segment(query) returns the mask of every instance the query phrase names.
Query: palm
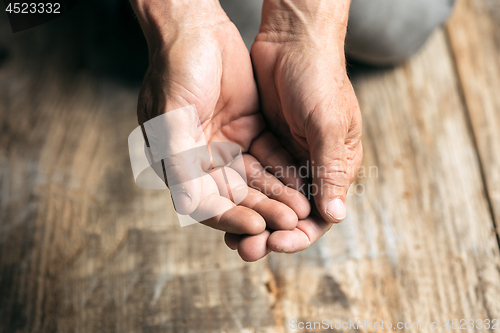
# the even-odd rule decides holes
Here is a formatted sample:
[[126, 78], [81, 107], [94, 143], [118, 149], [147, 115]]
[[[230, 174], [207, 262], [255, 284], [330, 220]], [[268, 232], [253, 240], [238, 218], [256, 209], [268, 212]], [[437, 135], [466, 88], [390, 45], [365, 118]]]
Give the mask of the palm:
[[[250, 143], [264, 129], [264, 123], [259, 112], [258, 96], [250, 59], [244, 44], [236, 28], [230, 21], [218, 25], [215, 29], [186, 36], [181, 40], [175, 40], [169, 49], [167, 56], [160, 54], [152, 59], [142, 90], [139, 105], [139, 121], [142, 123], [160, 114], [188, 105], [195, 105], [208, 142], [230, 142], [238, 144], [244, 151], [248, 150]], [[154, 105], [156, 101], [166, 101], [166, 105]]]
[[[300, 120], [291, 117], [291, 112], [287, 114], [288, 109], [284, 107], [293, 103], [287, 98], [282, 99], [282, 91], [283, 85], [280, 85], [283, 72], [278, 73], [284, 66], [288, 59], [280, 59], [279, 54], [281, 46], [276, 44], [256, 41], [252, 47], [252, 59], [258, 80], [260, 97], [262, 102], [262, 109], [267, 120], [272, 130], [280, 139], [290, 153], [302, 161], [308, 158], [308, 147], [302, 143], [305, 136], [303, 124], [305, 119]], [[295, 88], [297, 81], [289, 80], [286, 84], [286, 89]], [[293, 90], [287, 95], [295, 98], [305, 96], [301, 93], [298, 97]]]

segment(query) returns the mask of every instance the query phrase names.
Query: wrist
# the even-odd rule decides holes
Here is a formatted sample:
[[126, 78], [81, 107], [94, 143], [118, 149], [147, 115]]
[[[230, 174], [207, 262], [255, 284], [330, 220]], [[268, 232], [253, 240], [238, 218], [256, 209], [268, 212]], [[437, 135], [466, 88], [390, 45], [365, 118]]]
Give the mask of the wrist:
[[161, 48], [170, 43], [181, 33], [198, 29], [208, 29], [228, 20], [227, 16], [220, 5], [218, 0], [130, 0], [132, 6], [140, 24], [148, 44], [150, 51]]
[[314, 1], [306, 0], [264, 0], [263, 8], [262, 21], [259, 35], [256, 40], [260, 38], [273, 39], [277, 42], [297, 41], [298, 40], [316, 41], [320, 43], [326, 42], [330, 44], [333, 42], [343, 46], [346, 32], [349, 13], [350, 0], [318, 0]]

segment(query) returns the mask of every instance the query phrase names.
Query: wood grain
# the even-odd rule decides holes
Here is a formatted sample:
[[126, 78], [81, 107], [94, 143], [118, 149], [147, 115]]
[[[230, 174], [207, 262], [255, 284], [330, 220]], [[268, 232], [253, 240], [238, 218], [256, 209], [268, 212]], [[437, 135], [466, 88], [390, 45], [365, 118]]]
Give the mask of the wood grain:
[[[365, 158], [359, 179], [350, 192], [348, 217], [308, 250], [295, 255], [271, 254], [267, 259], [251, 264], [242, 262], [237, 254], [224, 246], [221, 233], [199, 225], [179, 228], [167, 192], [142, 190], [135, 186], [128, 161], [127, 136], [136, 126], [135, 111], [138, 88], [81, 68], [81, 54], [71, 34], [56, 43], [51, 32], [40, 29], [18, 34], [3, 33], [9, 28], [0, 20], [0, 46], [8, 52], [0, 68], [0, 332], [298, 332], [290, 328], [290, 320], [343, 322], [360, 318], [375, 322], [422, 322], [424, 328], [400, 330], [410, 332], [449, 332], [442, 327], [446, 319], [500, 319], [500, 259], [489, 203], [482, 177], [482, 165], [491, 197], [491, 179], [480, 147], [479, 156], [468, 124], [471, 107], [462, 100], [463, 74], [458, 77], [446, 33], [438, 31], [419, 55], [404, 65], [393, 69], [354, 69], [353, 80], [363, 112]], [[440, 319], [440, 330], [428, 330], [428, 321]], [[360, 326], [358, 333], [379, 331]]]
[[447, 31], [463, 93], [465, 103], [474, 136], [478, 149], [493, 215], [497, 226], [497, 233], [500, 233], [500, 92], [500, 5], [498, 1], [490, 0], [485, 1], [477, 0], [461, 0], [458, 4], [454, 15], [447, 25]]

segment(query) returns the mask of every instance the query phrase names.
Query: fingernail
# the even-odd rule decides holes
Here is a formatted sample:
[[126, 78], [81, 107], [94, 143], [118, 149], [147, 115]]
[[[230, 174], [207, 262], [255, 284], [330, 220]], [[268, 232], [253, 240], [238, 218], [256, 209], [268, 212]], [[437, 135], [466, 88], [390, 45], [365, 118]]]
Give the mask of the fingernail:
[[192, 199], [190, 195], [186, 192], [182, 192], [181, 194], [181, 198], [182, 202], [186, 205], [186, 207], [190, 206], [192, 202]]
[[176, 211], [177, 209], [184, 210], [186, 209], [191, 205], [192, 201], [191, 196], [186, 192], [182, 192], [173, 197], [175, 198], [174, 202], [174, 206], [176, 206]]
[[342, 221], [346, 216], [346, 208], [344, 202], [339, 198], [335, 198], [337, 199], [332, 200], [327, 204], [326, 213], [331, 216], [338, 221]]

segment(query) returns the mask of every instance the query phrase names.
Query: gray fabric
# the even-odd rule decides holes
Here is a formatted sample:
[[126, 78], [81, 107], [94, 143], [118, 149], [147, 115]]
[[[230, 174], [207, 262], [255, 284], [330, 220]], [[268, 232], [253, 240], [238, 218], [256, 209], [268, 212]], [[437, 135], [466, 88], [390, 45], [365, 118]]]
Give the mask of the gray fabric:
[[352, 58], [367, 63], [384, 65], [398, 63], [410, 57], [420, 49], [432, 32], [446, 20], [452, 11], [454, 0], [352, 0], [346, 42], [346, 53]]
[[228, 16], [237, 27], [249, 51], [256, 35], [258, 34], [259, 30], [261, 15], [263, 0], [219, 0], [222, 6]]
[[[445, 21], [450, 14], [453, 7], [454, 0], [352, 0], [346, 42], [346, 52], [350, 57], [362, 62], [381, 65], [396, 64], [410, 57], [420, 49], [432, 32]], [[221, 4], [231, 19], [239, 29], [248, 48], [250, 47], [259, 29], [262, 4], [262, 0], [221, 0]]]

